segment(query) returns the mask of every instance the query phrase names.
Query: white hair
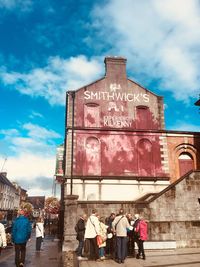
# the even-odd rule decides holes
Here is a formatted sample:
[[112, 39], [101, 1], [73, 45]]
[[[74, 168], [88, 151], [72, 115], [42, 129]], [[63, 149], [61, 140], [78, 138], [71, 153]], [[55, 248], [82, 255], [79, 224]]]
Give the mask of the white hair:
[[135, 219], [139, 219], [139, 214], [135, 214]]

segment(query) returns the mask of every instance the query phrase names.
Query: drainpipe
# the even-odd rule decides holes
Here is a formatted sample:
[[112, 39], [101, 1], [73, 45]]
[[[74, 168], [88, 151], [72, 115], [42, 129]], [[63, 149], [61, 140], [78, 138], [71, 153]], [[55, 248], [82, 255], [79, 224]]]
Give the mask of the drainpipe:
[[72, 100], [72, 136], [71, 151], [71, 171], [70, 186], [70, 195], [74, 194], [73, 193], [73, 166], [74, 150], [74, 112], [75, 96], [75, 92], [71, 92]]

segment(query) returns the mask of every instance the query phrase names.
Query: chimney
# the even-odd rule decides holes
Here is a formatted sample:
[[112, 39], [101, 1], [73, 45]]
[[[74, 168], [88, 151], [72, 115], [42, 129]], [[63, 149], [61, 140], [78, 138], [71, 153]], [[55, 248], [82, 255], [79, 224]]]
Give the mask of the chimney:
[[109, 56], [104, 59], [106, 73], [105, 75], [107, 78], [111, 78], [111, 80], [118, 81], [118, 82], [121, 80], [127, 79], [126, 72], [126, 58], [115, 56]]

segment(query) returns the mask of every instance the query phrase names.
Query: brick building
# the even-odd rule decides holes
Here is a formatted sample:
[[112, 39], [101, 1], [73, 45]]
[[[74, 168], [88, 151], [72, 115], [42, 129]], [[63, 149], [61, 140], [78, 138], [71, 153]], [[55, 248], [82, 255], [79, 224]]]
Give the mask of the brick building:
[[[65, 202], [65, 236], [64, 249], [70, 247], [70, 241], [74, 238], [69, 234], [72, 230], [67, 230], [75, 221], [77, 212], [89, 212], [95, 206], [103, 215], [107, 215], [112, 211], [124, 205], [128, 211], [144, 213], [150, 220], [150, 198], [156, 202], [157, 196], [172, 185], [176, 185], [185, 174], [192, 170], [200, 169], [200, 134], [194, 132], [166, 131], [164, 121], [163, 98], [157, 95], [126, 77], [126, 59], [119, 57], [105, 57], [105, 64], [106, 73], [104, 77], [75, 91], [67, 92], [66, 113], [66, 129], [64, 158], [65, 174], [64, 194]], [[69, 212], [75, 216], [68, 216]]]

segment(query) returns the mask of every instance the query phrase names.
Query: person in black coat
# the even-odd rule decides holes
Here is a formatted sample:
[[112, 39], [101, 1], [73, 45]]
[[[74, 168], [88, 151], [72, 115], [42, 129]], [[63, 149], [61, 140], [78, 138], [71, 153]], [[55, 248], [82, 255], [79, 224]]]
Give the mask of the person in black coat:
[[86, 213], [85, 215], [84, 213], [79, 219], [75, 227], [76, 233], [77, 231], [77, 236], [76, 238], [79, 242], [78, 246], [76, 250], [77, 255], [79, 260], [82, 259], [83, 256], [82, 253], [84, 245], [84, 239], [85, 229], [85, 225], [87, 217]]

